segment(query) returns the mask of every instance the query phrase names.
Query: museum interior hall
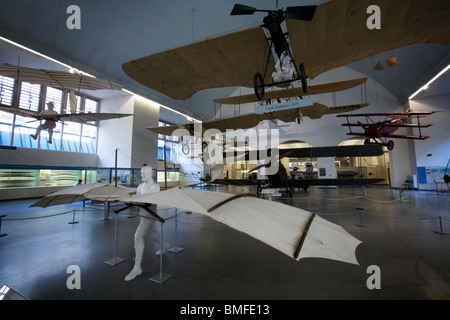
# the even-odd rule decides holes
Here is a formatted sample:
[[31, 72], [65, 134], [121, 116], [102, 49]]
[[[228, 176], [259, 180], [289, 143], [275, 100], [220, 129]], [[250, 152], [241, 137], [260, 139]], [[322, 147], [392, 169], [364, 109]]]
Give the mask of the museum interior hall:
[[[123, 1], [119, 0], [40, 1], [8, 0], [1, 2], [0, 19], [0, 300], [139, 300], [178, 301], [170, 311], [177, 315], [213, 315], [213, 309], [199, 307], [211, 303], [217, 314], [225, 315], [224, 301], [234, 302], [236, 314], [278, 315], [282, 301], [287, 312], [300, 300], [450, 300], [450, 47], [450, 2], [446, 0], [270, 0], [233, 2], [224, 0]], [[253, 301], [251, 310], [241, 307], [241, 301]]]

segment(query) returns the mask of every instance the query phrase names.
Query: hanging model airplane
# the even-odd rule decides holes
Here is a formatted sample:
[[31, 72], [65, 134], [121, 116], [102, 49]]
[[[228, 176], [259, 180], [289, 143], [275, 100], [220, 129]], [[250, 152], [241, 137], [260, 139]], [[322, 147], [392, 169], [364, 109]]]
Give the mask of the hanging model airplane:
[[56, 122], [61, 121], [67, 121], [76, 122], [84, 124], [94, 121], [98, 121], [114, 119], [131, 116], [133, 114], [109, 113], [90, 113], [92, 112], [82, 113], [60, 114], [53, 110], [53, 103], [49, 102], [47, 105], [48, 109], [41, 112], [38, 112], [21, 108], [14, 107], [0, 106], [0, 111], [6, 112], [25, 117], [33, 118], [37, 121], [45, 121], [36, 129], [36, 133], [31, 135], [33, 139], [37, 139], [42, 129], [43, 130], [47, 130], [49, 134], [49, 138], [48, 143], [52, 143], [52, 138], [53, 130], [56, 126]]
[[[421, 128], [431, 127], [431, 124], [420, 124], [420, 118], [436, 113], [433, 111], [431, 112], [417, 112], [395, 113], [379, 113], [357, 114], [339, 115], [336, 117], [346, 117], [347, 123], [342, 124], [342, 126], [349, 126], [350, 132], [346, 135], [366, 136], [365, 144], [375, 143], [386, 147], [391, 151], [394, 147], [394, 142], [391, 140], [387, 140], [387, 138], [412, 139], [424, 140], [429, 138], [429, 136], [422, 136]], [[418, 128], [419, 132], [419, 135], [405, 134], [406, 135], [394, 134], [399, 128]], [[359, 121], [356, 123], [350, 123], [349, 118], [352, 117], [366, 117], [366, 123], [362, 123]], [[383, 121], [374, 121], [371, 117], [375, 116], [383, 116], [385, 117]], [[363, 128], [364, 132], [353, 132], [351, 127], [359, 127]], [[407, 123], [408, 121], [413, 119], [417, 119], [417, 123]]]
[[[370, 105], [367, 103], [329, 107], [319, 103], [314, 103], [303, 107], [290, 107], [286, 109], [281, 109], [282, 105], [266, 105], [266, 112], [260, 111], [257, 113], [248, 114], [234, 117], [202, 122], [201, 127], [202, 132], [195, 132], [195, 124], [193, 123], [160, 127], [147, 127], [147, 129], [153, 132], [169, 136], [180, 136], [187, 135], [187, 133], [200, 135], [208, 129], [215, 129], [224, 132], [228, 129], [245, 129], [257, 126], [261, 121], [266, 120], [276, 121], [277, 119], [286, 122], [292, 122], [297, 120], [297, 123], [300, 123], [301, 118], [305, 116], [311, 119], [320, 119], [324, 114], [342, 113], [360, 109]], [[280, 111], [271, 111], [280, 107]], [[176, 130], [178, 129], [185, 129], [183, 130]]]
[[[289, 46], [295, 59], [302, 62], [306, 77], [313, 79], [322, 73], [380, 53], [417, 43], [435, 43], [446, 44], [450, 43], [450, 2], [446, 0], [423, 1], [419, 0], [332, 0], [319, 3], [311, 21], [302, 21], [295, 17], [284, 16], [289, 39]], [[122, 67], [125, 73], [138, 82], [171, 98], [184, 100], [203, 89], [235, 86], [254, 87], [254, 72], [265, 73], [262, 83], [272, 83], [272, 72], [276, 72], [274, 59], [267, 60], [271, 55], [271, 48], [263, 27], [258, 26], [210, 38], [124, 63]], [[366, 11], [371, 4], [380, 7], [381, 29], [368, 29], [367, 20], [371, 17]], [[267, 72], [261, 71], [264, 65]], [[248, 9], [249, 14], [254, 9]], [[283, 35], [282, 41], [286, 40]]]
[[[308, 95], [313, 95], [341, 91], [349, 89], [367, 82], [368, 78], [360, 78], [358, 79], [354, 79], [328, 83], [312, 85], [308, 86]], [[290, 87], [285, 89], [280, 90], [276, 90], [265, 92], [264, 99], [266, 101], [286, 99], [297, 98], [301, 98], [306, 95], [300, 88], [294, 87]], [[222, 104], [243, 104], [247, 103], [258, 102], [258, 100], [254, 94], [246, 94], [248, 95], [243, 95], [227, 97], [225, 98], [215, 99], [214, 102]]]
[[[385, 179], [373, 178], [369, 178], [362, 176], [355, 178], [340, 178], [334, 179], [330, 178], [322, 179], [312, 178], [296, 179], [292, 179], [283, 165], [279, 162], [278, 171], [274, 174], [268, 174], [266, 179], [256, 179], [256, 176], [250, 176], [246, 179], [230, 179], [226, 178], [222, 179], [217, 178], [213, 179], [201, 179], [203, 182], [216, 184], [231, 185], [249, 186], [253, 185], [257, 186], [257, 196], [260, 196], [263, 189], [268, 188], [284, 189], [288, 195], [292, 198], [294, 188], [302, 188], [305, 190], [310, 186], [351, 185], [368, 185], [382, 182]], [[384, 154], [380, 145], [356, 145], [354, 146], [318, 147], [306, 148], [291, 148], [278, 150], [280, 155], [277, 159], [270, 159], [263, 164], [249, 170], [250, 173], [270, 164], [270, 161], [278, 161], [285, 157], [297, 158], [342, 157], [350, 156], [353, 157], [378, 156]], [[258, 151], [247, 151], [244, 155], [240, 157], [240, 160], [261, 159]], [[224, 158], [230, 155], [224, 154]], [[235, 152], [234, 157], [238, 156]]]
[[[105, 79], [98, 78], [83, 74], [52, 70], [39, 69], [15, 66], [4, 64], [0, 66], [0, 75], [28, 83], [59, 87], [61, 88], [82, 90], [122, 90], [123, 87]], [[37, 139], [42, 130], [47, 130], [49, 134], [49, 138], [48, 143], [52, 143], [53, 130], [56, 126], [56, 121], [68, 121], [82, 123], [87, 123], [95, 121], [107, 120], [131, 116], [133, 114], [107, 113], [97, 113], [85, 112], [77, 113], [76, 111], [77, 103], [74, 91], [70, 91], [68, 96], [71, 113], [64, 113], [60, 114], [53, 110], [54, 106], [53, 102], [47, 103], [47, 110], [43, 110], [39, 112], [22, 108], [0, 105], [0, 111], [2, 111], [25, 117], [33, 118], [37, 121], [45, 121], [37, 129], [35, 134], [30, 135], [33, 139]]]

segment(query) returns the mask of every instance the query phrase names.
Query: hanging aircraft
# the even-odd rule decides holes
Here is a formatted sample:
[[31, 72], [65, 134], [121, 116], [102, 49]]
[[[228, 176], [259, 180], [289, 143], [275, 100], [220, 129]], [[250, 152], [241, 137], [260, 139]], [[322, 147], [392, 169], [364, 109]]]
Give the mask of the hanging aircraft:
[[[262, 120], [270, 120], [275, 123], [276, 119], [286, 122], [290, 122], [297, 121], [299, 124], [304, 116], [314, 119], [320, 119], [324, 114], [342, 113], [357, 110], [368, 106], [370, 104], [366, 103], [329, 107], [319, 103], [312, 103], [312, 100], [303, 99], [284, 104], [265, 105], [263, 110], [262, 107], [255, 108], [255, 113], [209, 121], [202, 122], [201, 124], [197, 123], [192, 123], [179, 125], [147, 127], [147, 129], [156, 133], [169, 136], [194, 136], [203, 138], [203, 134], [209, 129], [215, 129], [222, 132], [233, 129], [246, 129], [256, 127]], [[203, 148], [207, 147], [207, 142], [203, 141]], [[297, 104], [306, 106], [296, 107]], [[190, 151], [186, 148], [187, 152], [182, 151], [186, 154]], [[189, 142], [188, 139], [184, 145]]]
[[[417, 43], [431, 43], [450, 44], [450, 22], [450, 2], [446, 0], [423, 1], [419, 0], [329, 0], [317, 5], [311, 21], [300, 20], [294, 15], [291, 19], [288, 15], [284, 16], [292, 56], [304, 65], [305, 77], [312, 79], [325, 72], [380, 53]], [[272, 82], [272, 72], [276, 72], [274, 59], [267, 60], [271, 53], [271, 44], [266, 35], [264, 26], [257, 26], [206, 39], [124, 63], [122, 67], [125, 73], [138, 82], [173, 99], [186, 100], [198, 91], [210, 88], [228, 87], [232, 86], [255, 87], [253, 75], [265, 66], [266, 71], [262, 83], [267, 84]], [[366, 10], [371, 4], [380, 7], [381, 29], [369, 29], [366, 22], [370, 17]], [[257, 84], [261, 82], [261, 78], [257, 77]], [[283, 35], [281, 42], [287, 41]], [[249, 14], [254, 9], [248, 9]], [[278, 14], [274, 9], [273, 14]], [[299, 70], [301, 76], [303, 72]]]
[[[308, 95], [313, 95], [341, 91], [349, 89], [367, 82], [368, 78], [360, 78], [358, 79], [354, 79], [335, 82], [312, 85], [308, 86]], [[269, 91], [265, 92], [264, 99], [267, 103], [273, 100], [289, 99], [298, 98], [302, 99], [306, 95], [303, 91], [296, 87], [290, 87], [285, 89]], [[247, 103], [258, 102], [258, 100], [254, 94], [248, 94], [246, 95], [240, 95], [217, 99], [213, 101], [221, 104], [243, 104]]]
[[[229, 185], [248, 186], [257, 185], [257, 195], [260, 196], [263, 189], [269, 188], [273, 188], [285, 190], [288, 195], [292, 198], [294, 188], [302, 188], [306, 191], [309, 186], [318, 186], [369, 185], [382, 182], [385, 179], [373, 178], [368, 178], [361, 175], [357, 178], [350, 177], [333, 179], [334, 178], [317, 179], [313, 178], [297, 179], [292, 179], [283, 165], [279, 162], [278, 171], [274, 174], [269, 174], [265, 179], [257, 179], [255, 175], [251, 175], [246, 179], [230, 179], [226, 178], [222, 179], [217, 178], [213, 179], [200, 179], [206, 183]], [[270, 159], [265, 163], [250, 170], [249, 173], [258, 170], [264, 166], [269, 166], [271, 161], [278, 161], [284, 157], [299, 158], [341, 157], [351, 156], [352, 157], [379, 156], [383, 154], [382, 146], [376, 145], [356, 145], [354, 146], [318, 147], [306, 148], [291, 148], [278, 150], [280, 155], [277, 159]], [[261, 156], [259, 151], [247, 151], [244, 155], [240, 155], [240, 160], [259, 159], [266, 158], [266, 154]], [[224, 153], [224, 158], [229, 155]]]
[[[347, 135], [366, 136], [365, 144], [369, 144], [373, 143], [385, 146], [391, 151], [394, 147], [394, 142], [391, 140], [386, 140], [388, 138], [411, 139], [424, 140], [429, 138], [429, 136], [422, 136], [421, 128], [431, 127], [431, 124], [420, 124], [420, 118], [436, 113], [433, 111], [431, 112], [417, 112], [395, 113], [375, 113], [359, 114], [337, 115], [337, 117], [346, 117], [347, 123], [342, 124], [342, 126], [348, 126], [350, 131]], [[394, 134], [399, 128], [418, 128], [419, 132], [419, 135], [405, 134], [406, 135]], [[367, 120], [364, 124], [359, 121], [356, 123], [350, 123], [349, 118], [351, 117], [363, 117]], [[363, 128], [364, 132], [353, 132], [351, 127], [359, 127]], [[375, 116], [386, 117], [381, 121], [375, 121], [370, 117], [377, 117]], [[417, 123], [406, 123], [413, 119], [417, 119]]]
[[[35, 84], [58, 87], [67, 89], [86, 90], [122, 90], [123, 87], [105, 79], [98, 78], [81, 73], [63, 72], [65, 71], [38, 69], [4, 64], [0, 66], [0, 75], [28, 83]], [[76, 112], [77, 104], [77, 100], [75, 92], [70, 90], [68, 94], [71, 113], [65, 113], [59, 114], [57, 111], [53, 110], [54, 106], [53, 102], [47, 102], [47, 110], [43, 110], [39, 112], [23, 108], [0, 105], [0, 111], [2, 111], [25, 117], [33, 118], [37, 121], [45, 121], [37, 129], [35, 134], [30, 136], [36, 140], [42, 130], [48, 130], [49, 136], [48, 142], [52, 144], [52, 135], [57, 121], [68, 121], [82, 123], [87, 123], [95, 121], [107, 120], [131, 116], [133, 114], [108, 113]]]

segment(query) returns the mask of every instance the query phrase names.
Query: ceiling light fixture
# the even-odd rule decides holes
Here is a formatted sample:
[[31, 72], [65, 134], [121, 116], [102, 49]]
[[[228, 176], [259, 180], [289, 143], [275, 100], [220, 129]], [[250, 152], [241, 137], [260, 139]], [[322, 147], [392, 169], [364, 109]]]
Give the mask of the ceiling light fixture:
[[418, 94], [422, 91], [428, 89], [429, 86], [436, 80], [441, 76], [447, 71], [450, 69], [450, 64], [449, 64], [434, 77], [423, 86], [414, 93], [407, 99], [411, 100], [412, 99]]

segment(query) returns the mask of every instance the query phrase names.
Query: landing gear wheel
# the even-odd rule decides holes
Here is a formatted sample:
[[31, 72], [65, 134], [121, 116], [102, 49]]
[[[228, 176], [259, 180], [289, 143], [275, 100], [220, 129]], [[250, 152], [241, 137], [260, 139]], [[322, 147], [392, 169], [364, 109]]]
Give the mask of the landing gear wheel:
[[299, 68], [299, 75], [301, 82], [302, 88], [304, 93], [307, 93], [307, 86], [306, 75], [304, 65], [303, 63], [300, 63]]
[[387, 147], [390, 152], [394, 147], [394, 142], [391, 140], [390, 139], [387, 143]]
[[254, 88], [255, 94], [258, 100], [260, 101], [264, 99], [264, 82], [262, 77], [260, 73], [256, 73], [254, 76]]
[[372, 144], [371, 143], [369, 138], [368, 138], [364, 140], [364, 145]]

